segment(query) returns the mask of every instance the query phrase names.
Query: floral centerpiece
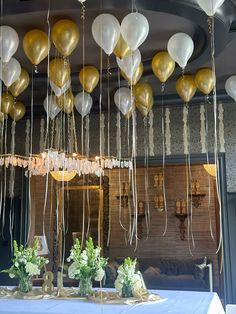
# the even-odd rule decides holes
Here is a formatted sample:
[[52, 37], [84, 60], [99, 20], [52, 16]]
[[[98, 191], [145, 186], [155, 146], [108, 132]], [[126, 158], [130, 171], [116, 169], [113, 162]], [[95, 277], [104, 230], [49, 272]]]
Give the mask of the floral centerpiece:
[[28, 292], [32, 290], [32, 277], [35, 275], [39, 275], [42, 268], [45, 264], [49, 262], [46, 258], [39, 256], [38, 255], [39, 243], [38, 239], [34, 239], [33, 247], [25, 247], [22, 245], [18, 246], [17, 242], [14, 239], [13, 245], [14, 251], [13, 253], [14, 255], [12, 259], [12, 266], [8, 269], [1, 271], [8, 273], [11, 278], [19, 278], [19, 283], [18, 287], [19, 291], [24, 292]]
[[92, 280], [101, 281], [105, 275], [104, 268], [107, 263], [107, 259], [100, 256], [101, 248], [99, 247], [94, 247], [93, 241], [91, 237], [86, 241], [86, 245], [84, 250], [82, 250], [79, 239], [76, 239], [75, 243], [71, 249], [69, 258], [66, 260], [69, 262], [73, 261], [71, 265], [69, 266], [68, 270], [68, 274], [69, 278], [79, 280], [79, 296], [86, 296], [92, 294]]
[[142, 288], [143, 284], [140, 276], [136, 271], [136, 259], [132, 260], [130, 257], [126, 257], [128, 258], [125, 258], [123, 264], [117, 269], [118, 275], [115, 281], [115, 287], [119, 292], [119, 294], [123, 297], [133, 297], [133, 292], [137, 290]]

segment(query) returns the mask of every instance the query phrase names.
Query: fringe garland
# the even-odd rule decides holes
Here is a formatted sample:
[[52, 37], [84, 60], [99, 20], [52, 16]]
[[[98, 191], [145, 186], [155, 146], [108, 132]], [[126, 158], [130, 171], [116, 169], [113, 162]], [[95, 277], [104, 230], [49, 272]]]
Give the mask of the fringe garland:
[[187, 155], [189, 154], [189, 150], [188, 133], [188, 107], [185, 105], [183, 109], [183, 138], [184, 150], [184, 154]]
[[220, 152], [225, 152], [225, 145], [224, 128], [224, 109], [222, 104], [219, 104], [218, 110], [219, 112], [218, 118], [219, 120], [219, 131], [218, 129], [219, 134], [219, 138]]
[[201, 127], [200, 131], [201, 147], [201, 153], [205, 154], [206, 152], [207, 154], [206, 143], [206, 125], [205, 121], [206, 121], [205, 113], [205, 109], [204, 105], [201, 105], [200, 108], [200, 117]]
[[154, 156], [154, 136], [153, 123], [154, 117], [153, 110], [151, 110], [149, 114], [149, 156]]
[[41, 118], [40, 123], [40, 152], [43, 152], [44, 150], [44, 127], [45, 123], [44, 118]]
[[170, 122], [170, 109], [168, 108], [166, 108], [165, 113], [165, 119], [166, 129], [165, 133], [166, 147], [166, 155], [171, 155], [171, 139]]

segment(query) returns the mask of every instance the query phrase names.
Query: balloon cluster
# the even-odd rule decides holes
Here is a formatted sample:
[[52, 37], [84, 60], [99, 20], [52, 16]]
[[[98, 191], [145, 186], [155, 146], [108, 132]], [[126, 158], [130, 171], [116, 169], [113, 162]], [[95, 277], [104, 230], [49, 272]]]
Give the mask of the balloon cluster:
[[6, 87], [7, 91], [3, 93], [1, 98], [0, 115], [0, 119], [1, 123], [9, 114], [13, 120], [17, 121], [21, 119], [25, 114], [25, 107], [22, 102], [16, 101], [15, 97], [17, 97], [26, 89], [29, 84], [29, 76], [26, 70], [23, 69], [18, 61], [13, 56], [17, 50], [19, 45], [19, 38], [17, 32], [13, 28], [9, 26], [4, 25], [0, 27], [0, 47], [1, 45], [0, 53], [1, 63], [0, 78]]

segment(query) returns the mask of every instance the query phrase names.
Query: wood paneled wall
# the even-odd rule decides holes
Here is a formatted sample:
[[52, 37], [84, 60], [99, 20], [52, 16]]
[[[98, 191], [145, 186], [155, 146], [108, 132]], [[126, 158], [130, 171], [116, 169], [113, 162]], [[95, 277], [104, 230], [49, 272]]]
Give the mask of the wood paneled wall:
[[[110, 257], [124, 257], [126, 256], [162, 258], [176, 258], [181, 259], [202, 257], [206, 256], [213, 261], [214, 277], [214, 286], [217, 290], [219, 286], [219, 268], [217, 250], [217, 243], [216, 212], [219, 208], [216, 208], [215, 179], [210, 176], [210, 188], [209, 185], [209, 177], [202, 165], [191, 165], [191, 179], [200, 181], [200, 192], [206, 194], [201, 204], [198, 208], [192, 207], [192, 226], [190, 217], [185, 221], [186, 227], [186, 237], [183, 242], [180, 238], [179, 225], [180, 221], [175, 217], [176, 204], [177, 199], [187, 200], [187, 184], [186, 167], [177, 165], [165, 166], [165, 184], [167, 211], [167, 229], [165, 235], [163, 235], [166, 225], [166, 215], [165, 211], [159, 212], [155, 207], [154, 197], [162, 192], [154, 186], [154, 176], [162, 171], [162, 167], [150, 167], [148, 170], [148, 187], [145, 189], [145, 168], [137, 168], [137, 199], [144, 202], [147, 194], [149, 199], [150, 223], [149, 234], [147, 237], [147, 227], [145, 217], [142, 221], [143, 234], [142, 239], [138, 241], [138, 245], [135, 249], [135, 237], [132, 245], [127, 244], [128, 233], [124, 229], [124, 227], [128, 229], [130, 220], [127, 216], [127, 208], [119, 208], [119, 199], [116, 198], [119, 193], [119, 182], [129, 182], [128, 172], [124, 170], [115, 170], [109, 171], [110, 182], [110, 202], [111, 224], [110, 247]], [[214, 240], [212, 239], [210, 229], [211, 224]], [[188, 236], [188, 222], [189, 220], [189, 239]], [[131, 198], [131, 204], [133, 203]]]

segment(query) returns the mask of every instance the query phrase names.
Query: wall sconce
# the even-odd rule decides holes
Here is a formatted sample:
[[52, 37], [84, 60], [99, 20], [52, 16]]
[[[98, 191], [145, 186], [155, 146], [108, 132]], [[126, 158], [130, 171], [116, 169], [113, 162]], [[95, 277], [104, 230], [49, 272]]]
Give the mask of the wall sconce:
[[117, 195], [116, 198], [120, 201], [122, 209], [123, 208], [127, 208], [128, 206], [128, 201], [130, 196], [129, 193], [129, 186], [128, 182], [122, 182], [122, 186], [121, 195]]
[[154, 197], [155, 206], [154, 204], [154, 206], [157, 211], [162, 212], [164, 209], [164, 198], [163, 194], [161, 194]]
[[163, 189], [163, 179], [164, 181], [163, 174], [161, 173], [157, 173], [159, 174], [155, 174], [154, 177], [154, 187], [161, 189]]
[[196, 208], [200, 206], [203, 199], [206, 195], [206, 194], [200, 192], [200, 184], [198, 180], [195, 180], [191, 182], [191, 194], [189, 194], [189, 197], [191, 197], [193, 206], [196, 207]]
[[186, 232], [185, 220], [187, 217], [188, 216], [187, 211], [186, 201], [184, 200], [176, 200], [176, 206], [175, 215], [180, 221], [179, 227], [180, 235], [180, 239], [183, 240], [185, 239], [185, 230]]

